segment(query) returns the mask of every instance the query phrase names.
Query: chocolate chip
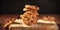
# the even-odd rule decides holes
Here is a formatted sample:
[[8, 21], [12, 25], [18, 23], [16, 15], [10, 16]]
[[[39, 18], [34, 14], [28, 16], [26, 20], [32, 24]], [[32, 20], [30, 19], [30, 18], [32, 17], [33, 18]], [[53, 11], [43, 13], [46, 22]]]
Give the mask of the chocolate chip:
[[32, 18], [34, 18], [33, 15]]
[[26, 19], [29, 20], [29, 18]]
[[26, 25], [30, 25], [30, 23], [29, 23]]
[[30, 22], [35, 22], [33, 20]]
[[24, 18], [28, 18], [26, 15]]
[[27, 14], [29, 14], [28, 12]]

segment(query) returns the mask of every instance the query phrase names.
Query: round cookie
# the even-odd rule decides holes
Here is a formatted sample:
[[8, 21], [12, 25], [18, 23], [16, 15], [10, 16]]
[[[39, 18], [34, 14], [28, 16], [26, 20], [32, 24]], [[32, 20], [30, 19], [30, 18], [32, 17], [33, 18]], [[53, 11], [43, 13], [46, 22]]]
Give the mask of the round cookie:
[[22, 17], [22, 19], [24, 23], [25, 24], [30, 26], [34, 24], [37, 24], [38, 17], [38, 13], [34, 11], [35, 12], [31, 11], [28, 11], [24, 13]]

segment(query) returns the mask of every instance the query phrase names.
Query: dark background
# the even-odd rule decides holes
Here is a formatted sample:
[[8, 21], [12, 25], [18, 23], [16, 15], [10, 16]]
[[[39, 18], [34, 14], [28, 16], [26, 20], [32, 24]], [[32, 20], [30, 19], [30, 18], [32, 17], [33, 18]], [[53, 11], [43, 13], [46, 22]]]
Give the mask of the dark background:
[[20, 14], [25, 13], [23, 11], [24, 5], [29, 4], [34, 5], [40, 7], [39, 13], [42, 14], [59, 14], [60, 12], [59, 7], [58, 9], [59, 5], [57, 0], [2, 0], [1, 3], [1, 7], [0, 14]]

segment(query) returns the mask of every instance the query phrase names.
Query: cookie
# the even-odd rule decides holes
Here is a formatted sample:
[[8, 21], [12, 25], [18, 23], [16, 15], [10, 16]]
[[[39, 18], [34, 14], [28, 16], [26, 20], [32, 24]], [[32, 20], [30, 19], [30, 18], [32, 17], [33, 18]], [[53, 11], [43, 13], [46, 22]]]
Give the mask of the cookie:
[[24, 7], [23, 11], [27, 11], [28, 9], [31, 10], [37, 10], [35, 11], [39, 10], [39, 7], [31, 5], [25, 5], [25, 9]]
[[29, 11], [28, 11], [24, 13], [22, 17], [22, 19], [24, 23], [25, 24], [30, 26], [37, 23], [38, 18], [37, 15], [38, 15], [37, 12]]

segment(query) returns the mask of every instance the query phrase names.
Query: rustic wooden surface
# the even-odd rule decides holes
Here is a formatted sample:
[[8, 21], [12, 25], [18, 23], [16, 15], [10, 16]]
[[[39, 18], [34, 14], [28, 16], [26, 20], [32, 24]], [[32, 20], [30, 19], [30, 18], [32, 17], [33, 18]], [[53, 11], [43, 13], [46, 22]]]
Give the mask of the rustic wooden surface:
[[[18, 18], [18, 15], [16, 14], [1, 14], [0, 17], [0, 30], [5, 30], [3, 27], [4, 24], [8, 21], [9, 21], [10, 18], [16, 18], [14, 19]], [[56, 18], [55, 21], [60, 27], [60, 15], [47, 15], [50, 16], [54, 16]], [[44, 25], [40, 24], [43, 26], [38, 27], [42, 30], [43, 30], [47, 28], [48, 29], [51, 30], [47, 27], [52, 27], [50, 25], [46, 25], [42, 24]], [[48, 16], [46, 15], [40, 15], [40, 19], [41, 18], [45, 16]], [[46, 27], [46, 28], [45, 28], [45, 27]]]
[[10, 30], [58, 30], [58, 26], [54, 24], [39, 24], [35, 25], [31, 27], [11, 27]]

